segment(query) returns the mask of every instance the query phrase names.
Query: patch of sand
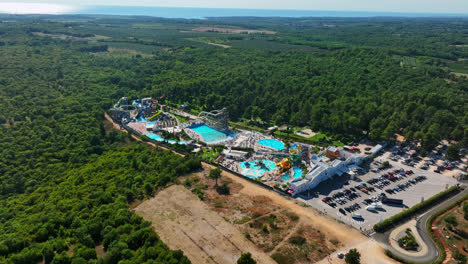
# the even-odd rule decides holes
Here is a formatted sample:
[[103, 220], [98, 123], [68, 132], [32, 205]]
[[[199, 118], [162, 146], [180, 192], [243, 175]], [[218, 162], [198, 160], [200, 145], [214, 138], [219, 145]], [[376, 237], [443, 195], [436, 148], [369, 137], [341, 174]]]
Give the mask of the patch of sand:
[[337, 257], [337, 253], [341, 252], [345, 254], [351, 249], [356, 248], [361, 255], [361, 263], [366, 264], [391, 264], [400, 263], [386, 256], [382, 248], [379, 243], [371, 239], [369, 239], [357, 244], [348, 246], [338, 249], [336, 253], [333, 254], [328, 258], [325, 258], [316, 264], [331, 264], [329, 263], [338, 264], [345, 264], [344, 259], [340, 259]]
[[308, 129], [305, 129], [298, 131], [295, 132], [296, 135], [309, 138], [314, 136], [318, 133], [311, 131], [313, 130], [306, 128]]
[[275, 263], [268, 255], [264, 253], [245, 238], [243, 234], [234, 226], [226, 221], [214, 211], [201, 201], [192, 193], [181, 185], [174, 185], [161, 191], [153, 198], [142, 203], [134, 209], [136, 213], [140, 215], [146, 220], [151, 221], [153, 227], [161, 238], [170, 248], [183, 250], [186, 255], [193, 263], [235, 263], [243, 252], [250, 252], [257, 263]]

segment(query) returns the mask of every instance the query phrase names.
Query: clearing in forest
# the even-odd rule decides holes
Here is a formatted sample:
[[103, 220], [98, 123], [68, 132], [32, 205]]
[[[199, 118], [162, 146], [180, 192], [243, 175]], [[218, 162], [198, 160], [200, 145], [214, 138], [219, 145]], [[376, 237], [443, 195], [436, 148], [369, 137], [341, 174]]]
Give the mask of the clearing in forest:
[[172, 249], [179, 249], [183, 250], [185, 255], [194, 263], [235, 263], [243, 252], [251, 252], [257, 263], [275, 263], [270, 257], [257, 248], [249, 241], [244, 236], [240, 231], [212, 210], [196, 196], [183, 186], [179, 185], [174, 185], [160, 192], [152, 199], [145, 201], [135, 208], [135, 212], [140, 215], [146, 220], [151, 221], [153, 227], [164, 242]]

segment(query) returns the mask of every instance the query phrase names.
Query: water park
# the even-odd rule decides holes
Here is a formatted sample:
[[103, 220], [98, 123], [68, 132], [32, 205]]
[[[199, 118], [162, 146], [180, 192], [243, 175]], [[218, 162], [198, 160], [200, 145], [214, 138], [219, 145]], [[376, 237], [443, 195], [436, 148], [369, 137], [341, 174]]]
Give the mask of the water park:
[[350, 172], [350, 166], [356, 166], [361, 163], [363, 156], [352, 153], [341, 147], [322, 148], [319, 153], [312, 154], [311, 150], [315, 146], [297, 142], [284, 142], [270, 135], [254, 131], [239, 129], [230, 129], [229, 124], [229, 114], [226, 108], [210, 111], [201, 111], [197, 115], [191, 114], [180, 109], [174, 109], [153, 98], [145, 98], [129, 101], [126, 97], [122, 97], [109, 111], [110, 115], [125, 128], [131, 129], [141, 136], [145, 136], [150, 139], [161, 144], [184, 145], [190, 151], [208, 161], [217, 163], [228, 169], [269, 186], [277, 188], [289, 193], [294, 196], [300, 193], [316, 187], [319, 183], [337, 175]]

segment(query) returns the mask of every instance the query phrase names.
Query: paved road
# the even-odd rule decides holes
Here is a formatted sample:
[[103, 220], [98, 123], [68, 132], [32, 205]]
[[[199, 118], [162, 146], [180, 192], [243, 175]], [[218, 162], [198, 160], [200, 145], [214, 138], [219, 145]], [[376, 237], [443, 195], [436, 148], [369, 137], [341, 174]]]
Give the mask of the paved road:
[[426, 255], [417, 257], [403, 254], [395, 249], [390, 245], [388, 244], [389, 236], [393, 229], [388, 231], [384, 233], [375, 233], [372, 237], [377, 241], [384, 245], [384, 247], [390, 250], [394, 254], [405, 259], [415, 262], [427, 263], [433, 261], [438, 258], [440, 253], [437, 246], [432, 239], [426, 229], [426, 224], [431, 215], [432, 215], [438, 211], [445, 208], [468, 193], [467, 183], [464, 183], [460, 186], [463, 190], [457, 194], [434, 207], [424, 212], [424, 214], [420, 215], [417, 220], [416, 227], [422, 239], [428, 247], [428, 252]]

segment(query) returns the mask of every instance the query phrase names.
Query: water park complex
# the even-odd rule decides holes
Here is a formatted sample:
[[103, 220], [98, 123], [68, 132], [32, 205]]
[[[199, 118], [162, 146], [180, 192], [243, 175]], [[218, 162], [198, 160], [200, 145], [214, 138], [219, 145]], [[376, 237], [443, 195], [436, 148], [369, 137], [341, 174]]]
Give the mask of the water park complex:
[[353, 147], [334, 147], [323, 148], [317, 153], [311, 153], [312, 145], [296, 142], [285, 143], [269, 135], [258, 132], [238, 129], [232, 130], [229, 126], [229, 114], [226, 108], [209, 112], [201, 112], [197, 115], [193, 115], [179, 109], [174, 109], [159, 103], [157, 99], [150, 98], [136, 99], [130, 102], [126, 97], [122, 97], [109, 111], [112, 118], [126, 128], [130, 128], [136, 133], [162, 143], [190, 146], [190, 151], [196, 154], [205, 153], [215, 148], [222, 150], [214, 154], [213, 160], [221, 166], [272, 187], [282, 190], [294, 196], [314, 188], [322, 182], [335, 176], [345, 173], [352, 175], [360, 169], [360, 165], [365, 158], [379, 151], [383, 147], [378, 145], [373, 148], [370, 153], [365, 154], [355, 151]]

